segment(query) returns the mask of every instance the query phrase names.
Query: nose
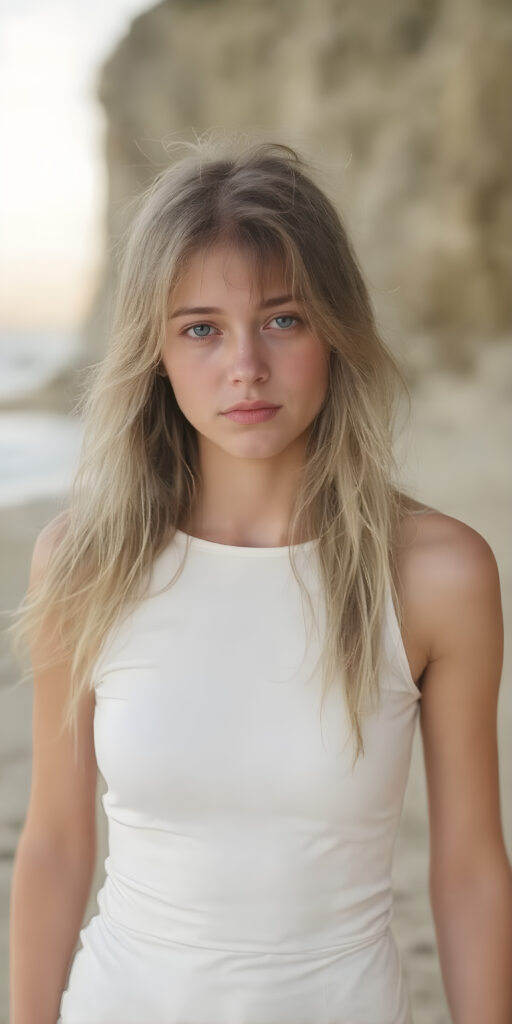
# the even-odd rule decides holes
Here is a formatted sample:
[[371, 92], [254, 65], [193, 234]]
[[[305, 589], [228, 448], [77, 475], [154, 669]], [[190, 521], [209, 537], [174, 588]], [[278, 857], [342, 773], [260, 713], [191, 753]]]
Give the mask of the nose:
[[265, 379], [269, 373], [268, 361], [264, 354], [262, 342], [260, 338], [250, 334], [250, 332], [243, 332], [233, 341], [233, 348], [230, 352], [230, 377], [233, 381], [240, 380], [258, 380]]

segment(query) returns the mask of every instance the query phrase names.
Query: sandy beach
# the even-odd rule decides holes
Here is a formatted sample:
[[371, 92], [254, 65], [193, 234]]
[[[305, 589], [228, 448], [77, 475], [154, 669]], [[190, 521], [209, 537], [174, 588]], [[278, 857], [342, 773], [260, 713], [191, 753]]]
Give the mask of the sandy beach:
[[[512, 851], [512, 748], [505, 738], [512, 734], [511, 660], [508, 640], [512, 623], [512, 552], [510, 526], [512, 507], [512, 480], [509, 468], [512, 434], [512, 349], [509, 344], [483, 348], [477, 373], [461, 378], [440, 371], [426, 374], [413, 393], [413, 408], [410, 426], [396, 443], [405, 460], [404, 479], [416, 498], [470, 525], [484, 536], [495, 553], [500, 572], [505, 623], [505, 656], [498, 713], [501, 797], [504, 830], [509, 857]], [[428, 892], [428, 829], [425, 778], [420, 729], [416, 729], [411, 768], [396, 847], [393, 874], [395, 905], [393, 927], [402, 955], [404, 969], [411, 997], [415, 1024], [451, 1024], [443, 990]], [[16, 688], [17, 669], [2, 635], [0, 683], [2, 706], [1, 729], [0, 908], [1, 921], [0, 1024], [8, 1024], [8, 913], [13, 857], [27, 806], [30, 784], [32, 683]], [[62, 505], [59, 499], [47, 499], [0, 510], [0, 543], [2, 571], [0, 578], [0, 611], [15, 607], [26, 588], [31, 552], [37, 533]], [[104, 780], [98, 775], [98, 851], [96, 872], [83, 923], [97, 912], [96, 894], [103, 881], [106, 852], [105, 814], [99, 800], [105, 789]], [[60, 400], [54, 395], [51, 406], [55, 408]]]

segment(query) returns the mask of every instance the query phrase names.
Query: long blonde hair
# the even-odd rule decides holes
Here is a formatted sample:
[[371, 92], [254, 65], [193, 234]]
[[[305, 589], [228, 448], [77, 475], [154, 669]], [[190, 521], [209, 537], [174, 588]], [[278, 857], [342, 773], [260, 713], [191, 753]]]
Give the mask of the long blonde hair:
[[[90, 381], [76, 404], [85, 428], [78, 464], [62, 519], [62, 528], [44, 576], [14, 610], [14, 653], [28, 647], [53, 615], [60, 656], [70, 658], [71, 685], [62, 725], [73, 728], [76, 754], [77, 703], [92, 686], [92, 668], [103, 642], [125, 608], [143, 598], [151, 565], [190, 513], [200, 481], [197, 436], [177, 404], [169, 379], [159, 371], [170, 298], [191, 256], [220, 240], [241, 247], [254, 259], [255, 274], [262, 274], [270, 254], [281, 259], [293, 296], [303, 300], [310, 325], [329, 347], [329, 379], [326, 399], [310, 427], [306, 456], [290, 521], [290, 538], [316, 538], [327, 616], [323, 655], [323, 699], [341, 672], [345, 703], [355, 743], [353, 767], [363, 749], [362, 716], [374, 707], [377, 696], [385, 590], [389, 583], [400, 625], [402, 603], [395, 584], [395, 554], [406, 496], [397, 486], [392, 441], [400, 387], [411, 400], [402, 370], [378, 333], [366, 285], [337, 208], [315, 182], [310, 164], [288, 145], [262, 139], [245, 143], [221, 134], [179, 143], [189, 151], [163, 169], [137, 199], [137, 208], [122, 241], [112, 326], [104, 359], [86, 368]], [[292, 569], [304, 589], [290, 548]]]

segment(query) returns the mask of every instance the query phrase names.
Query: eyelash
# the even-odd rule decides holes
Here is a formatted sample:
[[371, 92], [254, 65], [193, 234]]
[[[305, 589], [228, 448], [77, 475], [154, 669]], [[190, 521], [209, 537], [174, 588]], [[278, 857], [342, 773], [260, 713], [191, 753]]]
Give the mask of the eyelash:
[[[196, 326], [206, 326], [213, 327], [213, 325], [204, 321], [200, 321], [185, 328], [179, 333], [185, 336], [198, 341], [204, 340], [208, 340], [212, 337], [211, 335], [203, 336], [192, 336], [188, 335], [188, 331], [192, 329]], [[272, 320], [283, 318], [289, 318], [295, 321], [296, 323], [286, 328], [279, 328], [277, 329], [283, 333], [291, 332], [294, 326], [300, 325], [303, 321], [298, 317], [292, 314], [277, 314]]]

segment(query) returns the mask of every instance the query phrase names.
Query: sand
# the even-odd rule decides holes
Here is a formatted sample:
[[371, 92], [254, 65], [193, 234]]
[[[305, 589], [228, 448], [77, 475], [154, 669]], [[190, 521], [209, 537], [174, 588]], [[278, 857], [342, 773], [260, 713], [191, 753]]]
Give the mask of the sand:
[[[482, 534], [491, 546], [499, 565], [506, 635], [504, 664], [498, 709], [501, 800], [505, 841], [510, 858], [512, 851], [512, 746], [505, 741], [512, 733], [511, 659], [507, 646], [512, 620], [512, 548], [510, 535], [512, 484], [509, 462], [512, 445], [512, 346], [504, 344], [484, 347], [476, 373], [466, 377], [451, 376], [444, 372], [427, 373], [413, 394], [413, 414], [408, 430], [397, 439], [397, 450], [404, 462], [404, 478], [417, 499], [465, 522]], [[425, 776], [420, 730], [416, 729], [411, 768], [395, 850], [393, 877], [395, 900], [393, 928], [400, 948], [416, 1024], [450, 1024], [441, 975], [428, 892], [428, 827]], [[0, 977], [0, 1024], [8, 1024], [8, 938], [9, 895], [14, 851], [24, 819], [30, 788], [32, 683], [14, 689], [16, 669], [3, 635], [0, 651], [1, 740], [0, 861], [1, 966]], [[36, 534], [60, 507], [60, 501], [51, 498], [0, 511], [0, 611], [16, 606], [26, 587], [31, 553]], [[84, 923], [97, 911], [96, 894], [104, 879], [104, 861], [107, 854], [105, 815], [99, 799], [105, 790], [104, 780], [98, 775], [98, 858]], [[40, 407], [63, 408], [63, 401], [47, 402]]]

